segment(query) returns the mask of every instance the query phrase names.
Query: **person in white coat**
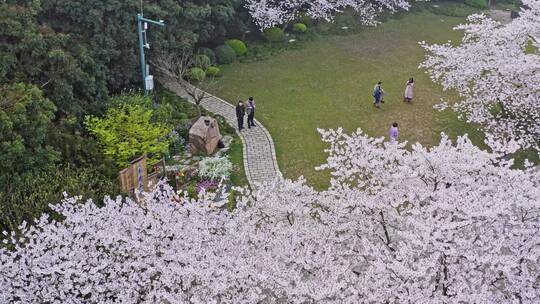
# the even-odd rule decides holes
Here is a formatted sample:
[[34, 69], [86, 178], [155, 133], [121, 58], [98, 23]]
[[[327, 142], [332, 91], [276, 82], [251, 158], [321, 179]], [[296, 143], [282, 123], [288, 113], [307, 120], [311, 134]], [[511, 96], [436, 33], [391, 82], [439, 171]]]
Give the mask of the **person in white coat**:
[[404, 102], [411, 102], [413, 97], [413, 92], [414, 80], [415, 79], [411, 78], [407, 81], [404, 96]]

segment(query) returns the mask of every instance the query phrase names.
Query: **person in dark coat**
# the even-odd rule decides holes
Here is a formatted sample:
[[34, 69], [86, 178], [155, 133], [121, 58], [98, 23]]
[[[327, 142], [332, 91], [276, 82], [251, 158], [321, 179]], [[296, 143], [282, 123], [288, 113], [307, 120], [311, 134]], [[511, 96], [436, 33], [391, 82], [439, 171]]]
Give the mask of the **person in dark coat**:
[[244, 118], [245, 112], [245, 107], [242, 101], [240, 100], [238, 103], [237, 107], [236, 105], [236, 115], [238, 123], [238, 129], [241, 130], [243, 129]]
[[248, 101], [247, 102], [247, 110], [248, 118], [247, 120], [248, 124], [248, 128], [253, 127], [255, 127], [254, 120], [255, 111], [256, 105], [253, 97], [249, 97]]

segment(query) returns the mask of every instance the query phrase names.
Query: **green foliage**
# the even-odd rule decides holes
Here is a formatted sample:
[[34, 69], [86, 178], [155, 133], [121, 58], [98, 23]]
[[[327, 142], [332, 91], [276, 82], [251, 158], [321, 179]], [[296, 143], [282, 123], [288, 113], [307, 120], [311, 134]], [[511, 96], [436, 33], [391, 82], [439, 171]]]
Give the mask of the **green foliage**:
[[205, 71], [203, 69], [196, 67], [189, 69], [187, 75], [188, 79], [195, 82], [200, 82], [204, 80], [206, 75]]
[[301, 23], [295, 23], [293, 26], [293, 31], [296, 33], [305, 33], [307, 30], [307, 26], [305, 24]]
[[211, 60], [208, 56], [199, 54], [195, 56], [195, 67], [201, 68], [201, 69], [205, 70], [209, 67], [211, 66]]
[[485, 9], [488, 7], [487, 1], [485, 0], [465, 0], [464, 3], [469, 6], [476, 8]]
[[0, 152], [0, 184], [8, 174], [21, 174], [25, 172], [38, 171], [58, 162], [61, 154], [48, 144], [47, 137], [53, 127], [52, 121], [56, 109], [53, 103], [44, 97], [40, 89], [34, 86], [19, 83], [9, 86], [0, 87]]
[[233, 167], [231, 161], [226, 157], [219, 157], [207, 157], [202, 160], [199, 164], [199, 176], [202, 178], [207, 178], [211, 180], [218, 180], [222, 178], [228, 179], [230, 177]]
[[285, 37], [285, 33], [284, 32], [281, 28], [277, 27], [273, 27], [265, 30], [264, 29], [263, 36], [267, 42], [280, 42], [284, 41]]
[[61, 217], [52, 211], [49, 205], [59, 203], [63, 198], [63, 191], [71, 196], [81, 195], [83, 200], [92, 199], [96, 202], [101, 202], [105, 195], [113, 196], [119, 194], [118, 182], [94, 168], [75, 168], [71, 166], [61, 167], [52, 166], [42, 171], [34, 173], [27, 172], [21, 175], [11, 174], [6, 183], [0, 184], [0, 224], [0, 230], [15, 231], [18, 225], [24, 220], [28, 222], [40, 217], [43, 212], [47, 213], [57, 220]]
[[313, 19], [309, 16], [305, 14], [301, 14], [297, 19], [297, 23], [301, 23], [305, 25], [307, 26], [305, 27], [311, 27], [313, 24]]
[[196, 199], [198, 197], [197, 188], [196, 190], [196, 185], [194, 183], [190, 183], [192, 184], [189, 184], [186, 190], [187, 193], [189, 198]]
[[221, 45], [216, 48], [215, 51], [218, 63], [223, 64], [229, 64], [235, 61], [236, 57], [236, 54], [234, 50], [230, 46], [226, 45]]
[[473, 8], [462, 3], [456, 3], [452, 2], [450, 3], [438, 4], [426, 3], [428, 10], [435, 14], [454, 17], [465, 17], [476, 12]]
[[198, 54], [207, 56], [210, 60], [211, 64], [217, 63], [216, 62], [216, 57], [215, 53], [212, 49], [208, 48], [199, 48], [198, 50]]
[[207, 69], [206, 74], [209, 77], [219, 77], [221, 75], [221, 71], [220, 68], [213, 66], [212, 66]]
[[235, 52], [236, 55], [238, 56], [242, 56], [246, 54], [248, 50], [246, 44], [242, 41], [238, 39], [232, 39], [225, 41], [225, 45], [227, 45], [231, 47]]
[[[147, 153], [149, 157], [149, 165], [157, 163], [168, 150], [168, 142], [164, 139], [170, 130], [161, 123], [152, 122], [153, 110], [143, 106], [135, 102], [122, 103], [108, 109], [105, 117], [99, 118], [92, 116], [85, 117], [85, 124], [88, 130], [95, 135], [102, 148], [103, 153], [108, 157], [114, 160], [120, 168], [126, 167], [130, 160], [143, 154]], [[140, 100], [141, 96], [133, 96], [134, 101]], [[119, 98], [127, 98], [125, 95]]]

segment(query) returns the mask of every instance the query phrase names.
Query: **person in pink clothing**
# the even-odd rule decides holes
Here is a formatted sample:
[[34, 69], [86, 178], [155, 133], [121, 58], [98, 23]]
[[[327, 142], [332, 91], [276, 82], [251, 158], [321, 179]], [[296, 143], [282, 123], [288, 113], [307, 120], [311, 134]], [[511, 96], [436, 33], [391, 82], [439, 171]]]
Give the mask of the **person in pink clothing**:
[[390, 135], [390, 139], [391, 143], [397, 143], [399, 134], [398, 125], [395, 121], [389, 131]]

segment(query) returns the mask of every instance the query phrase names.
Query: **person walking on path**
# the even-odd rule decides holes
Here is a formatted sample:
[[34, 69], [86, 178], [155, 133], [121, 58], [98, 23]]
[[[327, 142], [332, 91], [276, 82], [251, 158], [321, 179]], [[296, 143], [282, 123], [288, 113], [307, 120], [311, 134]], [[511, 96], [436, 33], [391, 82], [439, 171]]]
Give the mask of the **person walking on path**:
[[253, 97], [249, 97], [247, 104], [247, 112], [248, 116], [247, 120], [248, 124], [248, 128], [253, 127], [255, 127], [254, 120], [256, 105], [255, 101], [254, 101]]
[[398, 138], [399, 134], [398, 125], [395, 121], [389, 131], [390, 135], [390, 142], [393, 143], [397, 143]]
[[374, 101], [374, 105], [378, 108], [380, 107], [380, 103], [383, 102], [383, 96], [384, 92], [381, 86], [382, 84], [382, 82], [380, 81], [375, 85], [373, 93]]
[[240, 100], [238, 103], [237, 107], [236, 105], [236, 115], [238, 123], [238, 129], [241, 130], [243, 129], [244, 118], [245, 112], [245, 107], [242, 101]]
[[404, 96], [404, 102], [411, 102], [413, 97], [413, 92], [414, 80], [412, 77], [407, 81]]

